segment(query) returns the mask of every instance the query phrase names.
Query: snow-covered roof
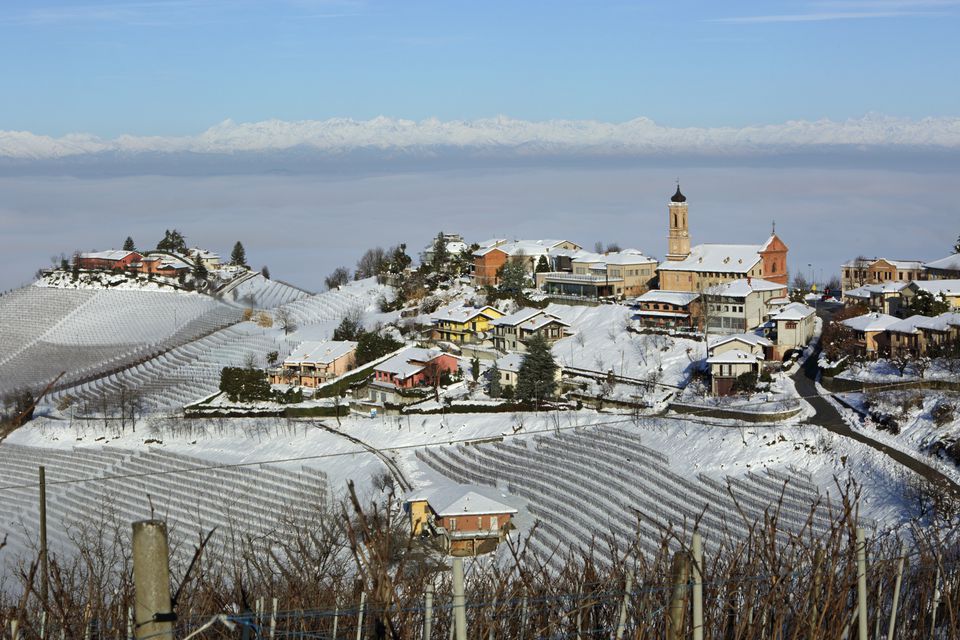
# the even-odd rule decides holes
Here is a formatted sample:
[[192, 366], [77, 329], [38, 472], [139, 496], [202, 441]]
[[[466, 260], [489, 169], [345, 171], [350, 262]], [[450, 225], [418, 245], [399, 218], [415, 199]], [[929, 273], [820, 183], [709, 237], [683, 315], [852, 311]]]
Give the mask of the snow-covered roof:
[[924, 268], [939, 270], [960, 271], [960, 253], [956, 254], [952, 254], [946, 257], [923, 264]]
[[411, 347], [375, 366], [374, 370], [393, 374], [400, 378], [405, 379], [423, 370], [424, 365], [444, 353], [438, 349], [428, 349], [416, 347]]
[[443, 517], [463, 515], [509, 514], [517, 513], [517, 509], [501, 499], [505, 497], [493, 488], [470, 485], [445, 485], [440, 487], [417, 491], [410, 494], [405, 498], [409, 502], [426, 500], [433, 511], [439, 516]]
[[571, 325], [555, 316], [545, 313], [534, 317], [520, 323], [519, 327], [523, 330], [532, 331], [536, 331], [550, 324], [556, 323], [569, 328]]
[[542, 240], [518, 240], [511, 242], [507, 242], [494, 246], [483, 247], [474, 253], [475, 256], [483, 256], [496, 249], [501, 251], [511, 256], [517, 256], [521, 255], [532, 256], [542, 255], [548, 253], [556, 246], [562, 244], [567, 241], [552, 239], [544, 239]]
[[844, 292], [844, 296], [864, 299], [868, 299], [874, 294], [892, 294], [900, 292], [910, 284], [907, 282], [891, 281], [889, 282], [864, 285]]
[[800, 321], [816, 313], [816, 309], [802, 303], [792, 302], [778, 310], [771, 316], [771, 320], [788, 321]]
[[777, 298], [772, 298], [767, 301], [767, 305], [771, 307], [774, 306], [787, 305], [792, 301], [787, 297], [775, 297]]
[[941, 280], [936, 280], [914, 281], [913, 283], [918, 288], [937, 296], [942, 294], [946, 296], [960, 296], [960, 279], [945, 279]]
[[689, 256], [681, 261], [666, 261], [660, 265], [659, 270], [676, 271], [740, 273], [747, 273], [761, 260], [759, 252], [763, 250], [763, 245], [701, 244], [692, 248]]
[[211, 260], [220, 258], [219, 254], [208, 250], [197, 247], [189, 249], [189, 253], [203, 259]]
[[306, 341], [300, 343], [284, 360], [284, 365], [305, 364], [329, 364], [354, 351], [359, 343], [352, 341]]
[[482, 249], [492, 247], [501, 244], [506, 243], [508, 239], [502, 238], [491, 238], [478, 243], [478, 246]]
[[745, 364], [743, 363], [755, 364], [759, 362], [760, 358], [756, 355], [742, 351], [738, 349], [732, 349], [708, 358], [706, 361], [709, 364]]
[[954, 312], [947, 312], [931, 318], [927, 318], [917, 323], [917, 326], [923, 329], [944, 332], [950, 331], [954, 327], [960, 327], [960, 313]]
[[635, 315], [647, 317], [661, 317], [684, 318], [689, 317], [689, 313], [685, 312], [671, 311], [645, 310], [642, 309], [635, 312]]
[[885, 313], [869, 313], [862, 315], [840, 321], [842, 324], [856, 331], [869, 332], [877, 332], [886, 330], [888, 327], [900, 321], [896, 318]]
[[754, 292], [766, 291], [785, 290], [787, 286], [758, 278], [743, 278], [710, 287], [707, 291], [710, 295], [729, 297], [744, 298]]
[[649, 290], [636, 299], [637, 303], [651, 302], [656, 303], [665, 303], [680, 306], [686, 306], [691, 302], [698, 298], [700, 294], [693, 292], [686, 292], [662, 290]]
[[495, 326], [515, 326], [536, 316], [545, 313], [543, 310], [534, 308], [525, 308], [497, 319], [491, 323]]
[[439, 322], [444, 320], [448, 320], [461, 323], [468, 322], [474, 318], [481, 315], [492, 320], [499, 317], [499, 311], [490, 306], [478, 307], [449, 307], [441, 309], [434, 313], [430, 317], [432, 322]]
[[91, 259], [98, 259], [119, 261], [136, 252], [123, 250], [104, 250], [106, 251], [85, 252], [80, 254], [80, 258]]
[[515, 353], [510, 353], [496, 360], [496, 363], [499, 370], [511, 372], [515, 373], [518, 372], [524, 358], [523, 354]]
[[711, 350], [718, 346], [734, 341], [738, 341], [747, 344], [764, 346], [768, 347], [773, 346], [773, 342], [767, 338], [758, 334], [752, 333], [744, 333], [718, 337], [710, 340], [709, 349]]
[[930, 320], [928, 317], [917, 314], [889, 325], [885, 330], [898, 333], [908, 333], [913, 334], [918, 333], [918, 327], [922, 327], [924, 322]]
[[603, 254], [593, 254], [596, 258], [581, 259], [580, 257], [574, 257], [574, 261], [579, 262], [596, 262], [611, 265], [622, 265], [649, 264], [658, 262], [654, 258], [647, 256], [637, 249], [627, 249], [622, 251]]
[[887, 262], [899, 270], [920, 270], [923, 266], [922, 261], [914, 260], [899, 260], [883, 258], [864, 258], [862, 259], [853, 259], [841, 265], [841, 267], [854, 268], [862, 268], [871, 266], [875, 263], [881, 261]]

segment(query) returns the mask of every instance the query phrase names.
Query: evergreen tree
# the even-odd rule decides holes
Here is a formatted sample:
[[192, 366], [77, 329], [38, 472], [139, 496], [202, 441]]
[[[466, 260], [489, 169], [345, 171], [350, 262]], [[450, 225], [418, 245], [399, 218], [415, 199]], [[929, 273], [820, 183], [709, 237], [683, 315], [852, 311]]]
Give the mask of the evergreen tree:
[[956, 254], [960, 254], [960, 237], [959, 235], [956, 243], [953, 248], [954, 253]]
[[246, 261], [245, 250], [241, 242], [237, 241], [235, 244], [231, 253], [231, 265], [246, 266]]
[[539, 273], [549, 272], [550, 268], [549, 264], [545, 256], [541, 255], [538, 261], [536, 268], [536, 272]]
[[180, 231], [175, 229], [171, 230], [165, 230], [164, 238], [157, 244], [157, 250], [182, 254], [187, 254], [187, 249], [185, 237]]
[[556, 388], [556, 382], [555, 378], [557, 366], [548, 343], [541, 335], [535, 335], [527, 341], [527, 351], [518, 370], [516, 390], [516, 397], [521, 400], [538, 402], [545, 398], [553, 396]]
[[269, 268], [265, 265], [264, 265], [261, 270], [261, 274], [264, 278], [269, 280], [270, 278], [270, 273]]
[[507, 261], [501, 268], [499, 272], [500, 283], [499, 284], [499, 290], [504, 293], [520, 294], [526, 282], [526, 273], [521, 262]]
[[495, 361], [489, 372], [490, 376], [490, 382], [488, 391], [488, 395], [492, 398], [501, 398], [501, 393], [500, 372], [498, 366]]
[[431, 266], [435, 272], [440, 273], [444, 271], [449, 258], [449, 253], [446, 240], [442, 231], [436, 236], [433, 245], [433, 252]]
[[348, 314], [343, 317], [340, 323], [333, 333], [332, 339], [336, 341], [356, 341], [363, 332], [363, 326], [359, 314]]
[[480, 361], [478, 357], [474, 356], [470, 361], [471, 371], [471, 376], [474, 383], [475, 383], [479, 380], [480, 370]]
[[202, 261], [198, 260], [195, 265], [193, 272], [194, 278], [199, 281], [206, 280], [209, 274], [207, 269]]
[[125, 251], [136, 251], [136, 247], [132, 237], [128, 236], [124, 242], [122, 248]]

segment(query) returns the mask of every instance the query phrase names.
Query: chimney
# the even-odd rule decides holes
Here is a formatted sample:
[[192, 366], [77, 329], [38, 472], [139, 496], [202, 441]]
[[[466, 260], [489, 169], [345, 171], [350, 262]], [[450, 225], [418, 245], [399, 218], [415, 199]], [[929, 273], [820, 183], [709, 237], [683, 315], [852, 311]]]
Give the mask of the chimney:
[[747, 281], [748, 285], [750, 285], [752, 281], [752, 279], [751, 275], [748, 274], [747, 277]]

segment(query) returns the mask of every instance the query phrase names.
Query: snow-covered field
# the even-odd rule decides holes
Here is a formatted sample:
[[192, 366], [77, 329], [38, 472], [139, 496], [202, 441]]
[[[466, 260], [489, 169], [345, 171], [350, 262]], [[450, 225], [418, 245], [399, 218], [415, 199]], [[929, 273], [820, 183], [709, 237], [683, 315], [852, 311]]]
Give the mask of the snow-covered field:
[[[863, 393], [843, 393], [838, 396], [862, 412], [876, 417], [867, 417], [842, 405], [835, 403], [851, 426], [872, 438], [920, 459], [960, 483], [960, 444], [951, 450], [951, 446], [960, 441], [960, 393], [945, 391], [921, 390], [888, 390]], [[896, 423], [894, 428], [880, 423], [885, 415]], [[952, 460], [951, 454], [958, 456]]]
[[683, 385], [689, 378], [699, 361], [706, 357], [704, 343], [688, 339], [649, 334], [639, 334], [628, 331], [632, 314], [630, 309], [621, 305], [579, 306], [552, 304], [545, 310], [570, 324], [576, 334], [558, 341], [553, 348], [553, 353], [562, 366], [605, 372], [612, 370], [616, 375], [647, 380], [653, 374], [659, 372], [659, 382], [671, 385]]

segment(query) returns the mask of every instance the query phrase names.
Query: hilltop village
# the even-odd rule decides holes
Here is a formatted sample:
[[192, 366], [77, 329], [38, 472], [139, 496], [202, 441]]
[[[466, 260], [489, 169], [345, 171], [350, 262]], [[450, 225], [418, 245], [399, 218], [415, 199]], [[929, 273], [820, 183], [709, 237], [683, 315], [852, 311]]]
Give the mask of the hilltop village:
[[[960, 425], [957, 378], [960, 367], [960, 261], [958, 252], [932, 261], [855, 257], [824, 283], [807, 280], [775, 226], [748, 244], [697, 243], [697, 212], [678, 185], [661, 212], [668, 239], [663, 247], [584, 246], [575, 239], [473, 239], [442, 230], [418, 253], [403, 245], [369, 248], [352, 268], [336, 268], [316, 294], [253, 268], [241, 241], [223, 259], [215, 248], [190, 246], [183, 232], [169, 229], [152, 250], [127, 239], [119, 249], [79, 250], [39, 272], [35, 283], [0, 296], [0, 380], [6, 438], [0, 468], [14, 486], [0, 511], [9, 532], [9, 555], [28, 553], [40, 515], [28, 494], [39, 463], [53, 470], [52, 516], [72, 526], [103, 506], [99, 489], [78, 480], [108, 472], [114, 517], [123, 524], [160, 508], [189, 532], [199, 519], [217, 529], [211, 541], [225, 567], [292, 543], [317, 507], [341, 500], [346, 486], [408, 523], [411, 532], [457, 557], [492, 553], [521, 539], [545, 569], [554, 572], [604, 534], [619, 545], [642, 532], [637, 552], [656, 558], [663, 533], [682, 539], [695, 519], [700, 533], [719, 541], [748, 517], [761, 522], [773, 504], [790, 503], [777, 522], [785, 534], [821, 536], [832, 530], [833, 505], [855, 498], [878, 533], [957, 517], [942, 487], [960, 481]], [[181, 475], [199, 467], [217, 479], [183, 487]], [[612, 567], [617, 549], [593, 547], [597, 563]], [[57, 535], [63, 551], [78, 548], [66, 525]], [[240, 548], [229, 541], [234, 529], [250, 537]], [[236, 518], [236, 511], [263, 513], [263, 519]], [[301, 524], [277, 528], [273, 523], [292, 518]]]

